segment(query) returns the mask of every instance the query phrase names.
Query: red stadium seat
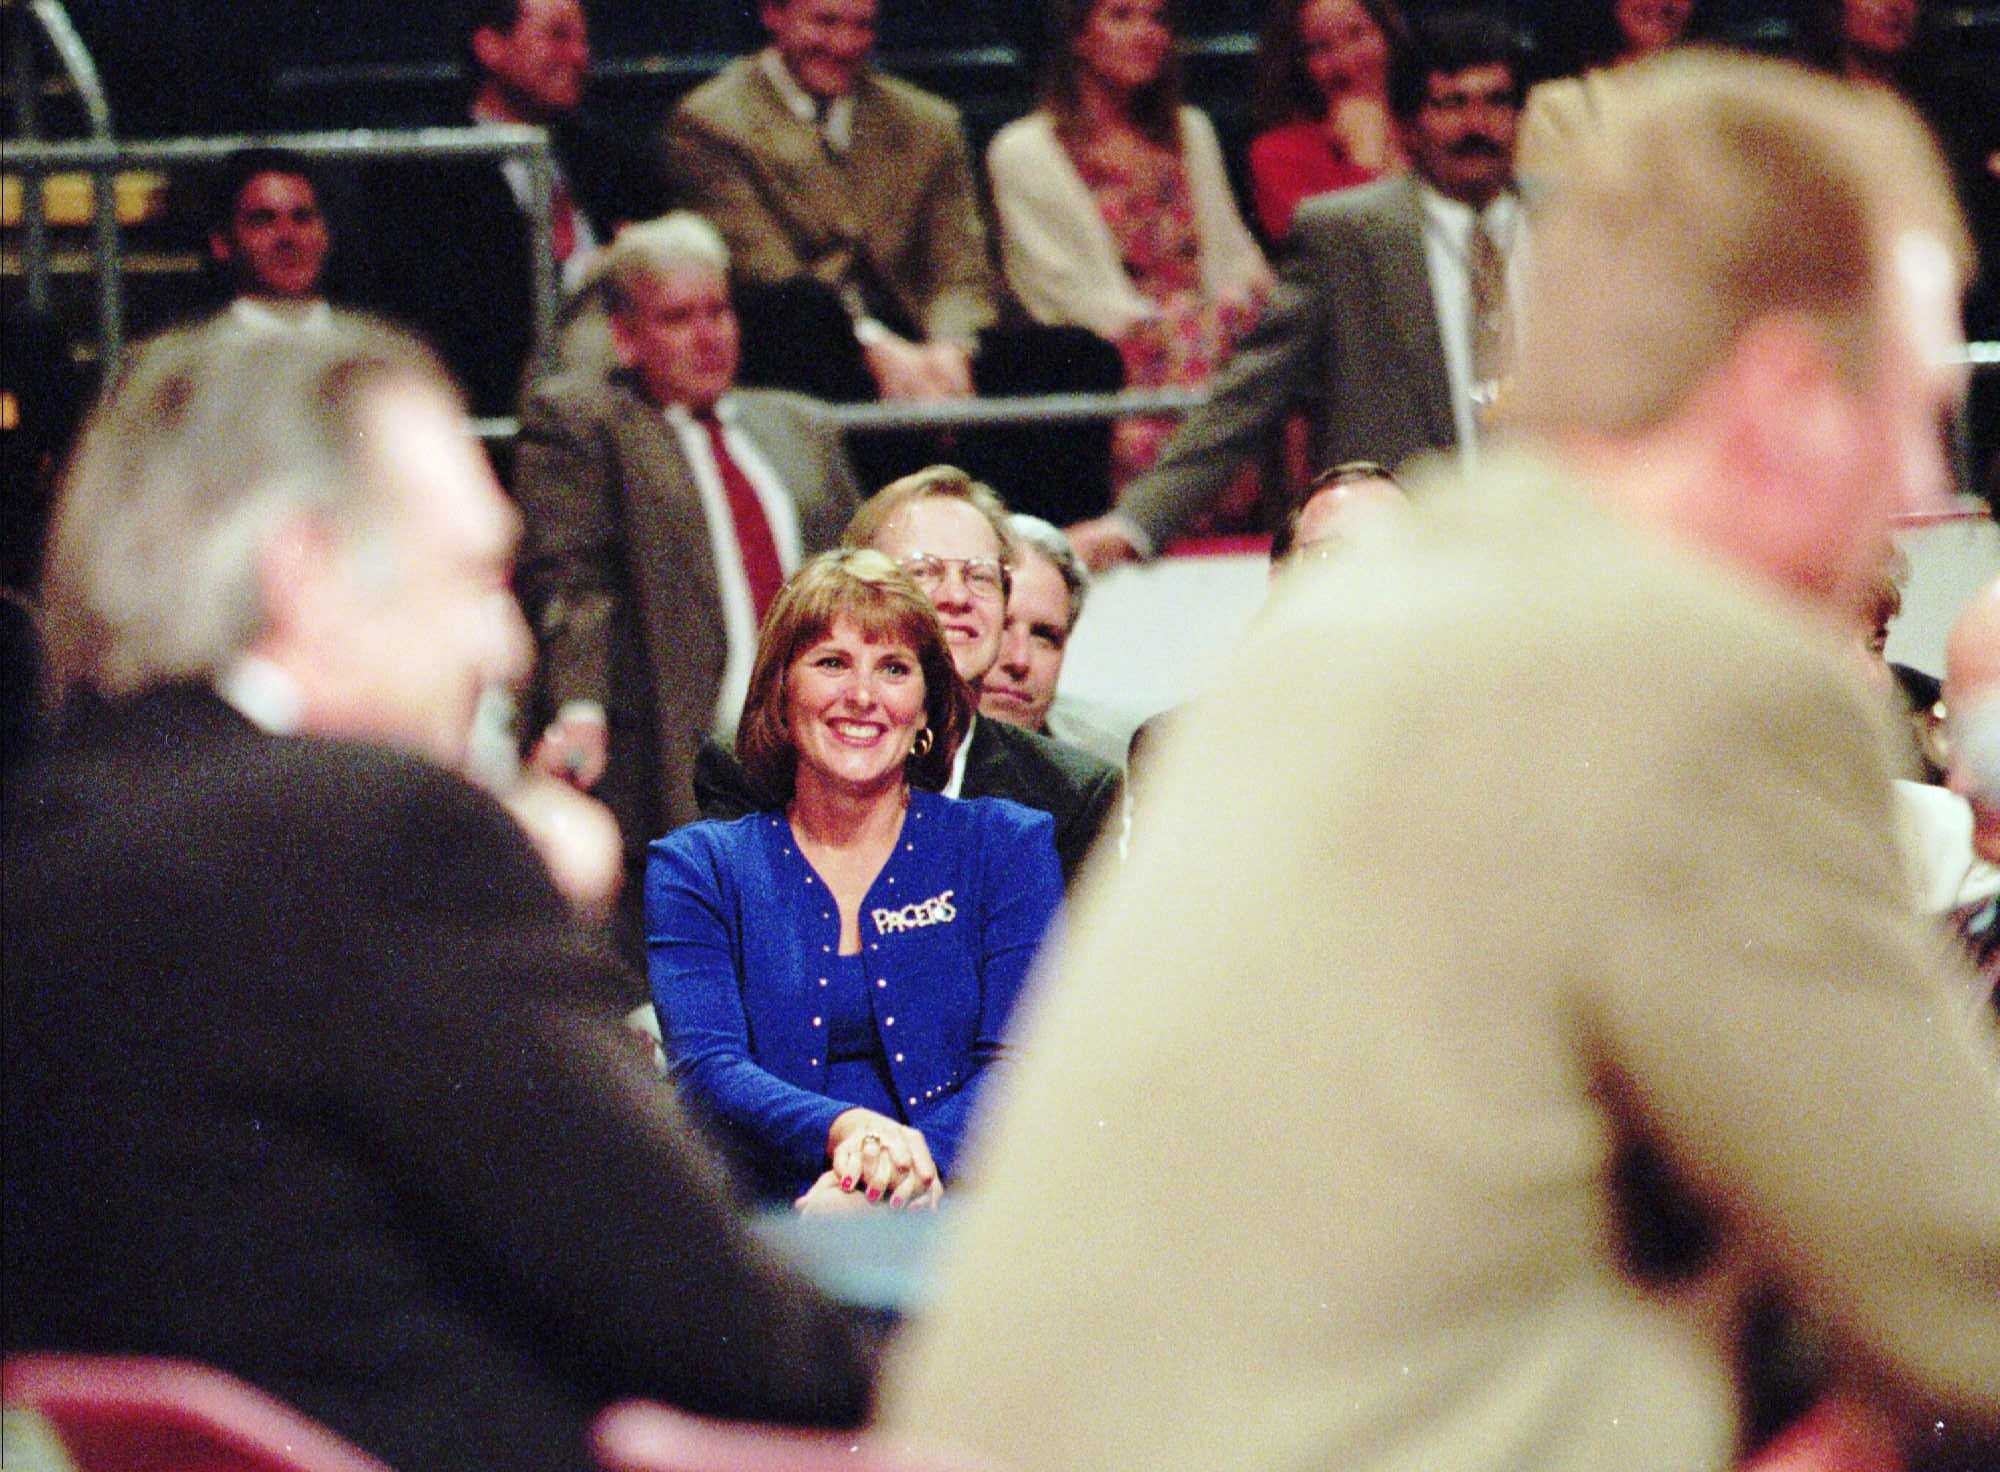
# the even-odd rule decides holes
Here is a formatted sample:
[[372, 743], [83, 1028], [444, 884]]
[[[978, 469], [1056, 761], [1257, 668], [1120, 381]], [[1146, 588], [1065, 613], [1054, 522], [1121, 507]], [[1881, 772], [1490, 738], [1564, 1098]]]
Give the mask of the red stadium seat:
[[591, 1436], [597, 1457], [605, 1472], [993, 1472], [992, 1465], [938, 1454], [894, 1449], [875, 1435], [863, 1432], [812, 1432], [700, 1418], [654, 1402], [632, 1401], [613, 1406], [599, 1417]]
[[1903, 1472], [1907, 1464], [1899, 1449], [1893, 1427], [1865, 1405], [1836, 1395], [1822, 1399], [1743, 1465], [1739, 1472]]
[[9, 1356], [0, 1369], [0, 1392], [7, 1406], [35, 1411], [53, 1428], [79, 1472], [392, 1472], [388, 1467], [282, 1403], [220, 1371], [188, 1362], [149, 1358], [31, 1353]]

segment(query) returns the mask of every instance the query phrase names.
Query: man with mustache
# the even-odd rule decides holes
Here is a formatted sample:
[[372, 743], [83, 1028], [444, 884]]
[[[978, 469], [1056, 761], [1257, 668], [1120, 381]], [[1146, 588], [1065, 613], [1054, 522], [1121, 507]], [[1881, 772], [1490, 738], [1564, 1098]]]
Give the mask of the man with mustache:
[[1309, 201], [1296, 216], [1280, 265], [1280, 281], [1259, 323], [1214, 381], [1209, 402], [1188, 417], [1154, 468], [1130, 486], [1114, 513], [1070, 528], [1078, 552], [1094, 568], [1153, 555], [1191, 524], [1300, 402], [1313, 406], [1314, 464], [1331, 465], [1368, 456], [1394, 466], [1423, 451], [1456, 447], [1469, 458], [1477, 451], [1482, 416], [1503, 378], [1512, 326], [1507, 305], [1520, 213], [1513, 185], [1513, 149], [1526, 61], [1517, 36], [1496, 17], [1466, 11], [1428, 19], [1391, 62], [1390, 101], [1414, 172]]

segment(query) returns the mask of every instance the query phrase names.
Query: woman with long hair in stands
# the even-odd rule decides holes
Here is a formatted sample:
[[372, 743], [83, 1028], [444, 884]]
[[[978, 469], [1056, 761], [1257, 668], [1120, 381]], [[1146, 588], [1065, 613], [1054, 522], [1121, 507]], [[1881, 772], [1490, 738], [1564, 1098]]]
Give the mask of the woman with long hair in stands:
[[1393, 0], [1276, 0], [1266, 17], [1257, 54], [1251, 113], [1258, 131], [1251, 141], [1248, 158], [1258, 222], [1270, 241], [1283, 240], [1299, 202], [1310, 196], [1363, 183], [1406, 167], [1388, 107], [1387, 76], [1392, 51], [1407, 40], [1408, 26]]
[[[1085, 326], [1118, 346], [1133, 387], [1197, 387], [1204, 383], [1255, 318], [1273, 277], [1235, 205], [1215, 131], [1204, 113], [1181, 104], [1175, 34], [1165, 0], [1051, 0], [1047, 10], [1049, 35], [1039, 107], [998, 132], [987, 153], [1008, 284], [1037, 321]], [[1114, 485], [1150, 466], [1173, 427], [1173, 420], [1145, 417], [1120, 421], [1114, 432]]]

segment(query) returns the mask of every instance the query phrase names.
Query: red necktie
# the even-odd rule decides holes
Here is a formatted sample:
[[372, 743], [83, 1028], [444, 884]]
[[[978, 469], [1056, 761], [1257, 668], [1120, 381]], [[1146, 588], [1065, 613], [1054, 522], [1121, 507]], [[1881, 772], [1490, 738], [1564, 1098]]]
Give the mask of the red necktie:
[[707, 432], [716, 467], [727, 496], [757, 622], [761, 625], [764, 613], [785, 579], [782, 564], [767, 516], [753, 486], [727, 450], [721, 422], [711, 414], [700, 419]]
[[566, 263], [575, 250], [577, 242], [577, 225], [574, 201], [567, 185], [561, 176], [557, 175], [554, 181], [551, 198], [551, 241], [554, 256], [559, 263]]

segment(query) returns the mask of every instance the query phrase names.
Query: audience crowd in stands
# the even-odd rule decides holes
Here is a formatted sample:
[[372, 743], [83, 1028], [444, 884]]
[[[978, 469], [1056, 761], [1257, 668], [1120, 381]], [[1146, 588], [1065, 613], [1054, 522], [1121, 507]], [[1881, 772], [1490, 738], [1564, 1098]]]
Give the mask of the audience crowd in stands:
[[[1583, 0], [1541, 63], [1500, 13], [1370, 0], [1274, 0], [1263, 20], [1247, 149], [1186, 98], [1169, 0], [1034, 0], [1046, 39], [1035, 106], [975, 152], [956, 107], [875, 64], [883, 0], [758, 0], [764, 36], [637, 131], [599, 113], [583, 0], [469, 0], [462, 32], [471, 92], [447, 120], [546, 127], [556, 161], [549, 234], [535, 234], [526, 161], [398, 165], [330, 181], [310, 157], [253, 145], [209, 173], [204, 246], [220, 296], [128, 357], [79, 431], [39, 337], [6, 367], [4, 1345], [198, 1358], [269, 1389], [400, 1468], [579, 1468], [595, 1410], [640, 1395], [723, 1417], [958, 1439], [1004, 1466], [1718, 1467], [1815, 1395], [1897, 1428], [1912, 1472], [1971, 1472], [2000, 1442], [2000, 585], [1963, 611], [1939, 680], [1886, 662], [1892, 513], [1939, 506], [1967, 255], [1945, 175], [1989, 231], [2000, 162], [1986, 83], [1936, 61], [1918, 0], [1826, 0], [1798, 30], [1799, 66], [1700, 53], [1694, 0]], [[1258, 480], [1275, 515], [1270, 599], [1218, 689], [1139, 727], [1095, 731], [1060, 688], [1094, 570], [1155, 558]], [[874, 1394], [881, 1322], [839, 1307], [755, 1240], [746, 1210], [864, 1216], [945, 1205], [942, 1292]], [[1206, 388], [1187, 417], [843, 432], [831, 407], [1125, 388]], [[1813, 1368], [1774, 1413], [1733, 1310], [1752, 1288]], [[538, 358], [532, 281], [553, 255], [563, 328]], [[1916, 735], [1907, 773], [1878, 760], [1892, 707]], [[489, 461], [468, 418], [519, 416]]]
[[1412, 173], [1314, 198], [1299, 210], [1287, 238], [1277, 286], [1254, 329], [1221, 369], [1208, 402], [1189, 415], [1150, 471], [1134, 482], [1114, 512], [1072, 529], [1079, 551], [1093, 567], [1156, 553], [1192, 523], [1301, 402], [1310, 405], [1315, 464], [1372, 456], [1396, 465], [1424, 451], [1453, 448], [1473, 454], [1506, 368], [1505, 344], [1512, 331], [1509, 284], [1524, 226], [1511, 162], [1527, 62], [1516, 34], [1497, 17], [1462, 11], [1427, 20], [1391, 58], [1390, 101], [1412, 163]]
[[[992, 489], [950, 466], [934, 466], [892, 483], [864, 502], [842, 536], [844, 544], [885, 553], [915, 581], [938, 612], [956, 672], [977, 700], [1001, 655], [1012, 563], [1019, 553], [1008, 529], [1006, 508]], [[974, 714], [942, 791], [950, 797], [1004, 797], [1055, 818], [1055, 845], [1066, 883], [1073, 883], [1121, 807], [1121, 778], [1117, 766], [1021, 727]], [[702, 747], [695, 773], [696, 796], [704, 816], [732, 819], [779, 803], [783, 795], [760, 786], [723, 746], [711, 740]]]
[[[878, 0], [765, 0], [758, 12], [772, 39], [766, 51], [736, 61], [682, 98], [668, 120], [662, 145], [666, 178], [680, 200], [710, 217], [727, 237], [739, 280], [785, 291], [747, 322], [755, 359], [761, 358], [759, 379], [832, 399], [952, 400], [974, 394], [1114, 390], [1123, 379], [1115, 351], [1083, 328], [1005, 323], [975, 176], [956, 109], [942, 99], [881, 73], [873, 66]], [[1109, 495], [1106, 435], [1100, 427], [1040, 427], [966, 434], [954, 453], [1019, 507], [1068, 521], [1102, 508]], [[879, 480], [937, 457], [927, 437], [861, 449], [870, 478]], [[809, 329], [830, 319], [799, 304], [815, 286], [839, 305], [829, 332]]]
[[806, 557], [835, 545], [860, 496], [839, 436], [814, 401], [777, 391], [738, 389], [739, 331], [728, 293], [728, 251], [712, 225], [684, 211], [626, 229], [604, 253], [594, 277], [608, 308], [613, 362], [577, 366], [532, 385], [523, 404], [513, 486], [526, 523], [519, 578], [541, 653], [531, 720], [542, 733], [535, 762], [603, 798], [619, 819], [627, 867], [625, 950], [638, 961], [637, 896], [647, 843], [697, 816], [691, 780], [702, 740], [732, 735], [748, 684], [758, 627], [783, 581]]

